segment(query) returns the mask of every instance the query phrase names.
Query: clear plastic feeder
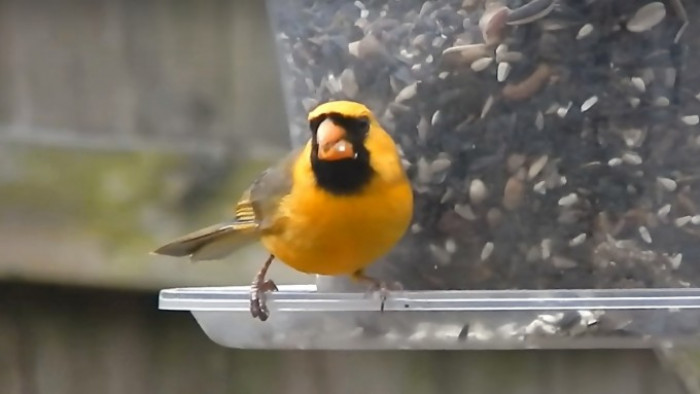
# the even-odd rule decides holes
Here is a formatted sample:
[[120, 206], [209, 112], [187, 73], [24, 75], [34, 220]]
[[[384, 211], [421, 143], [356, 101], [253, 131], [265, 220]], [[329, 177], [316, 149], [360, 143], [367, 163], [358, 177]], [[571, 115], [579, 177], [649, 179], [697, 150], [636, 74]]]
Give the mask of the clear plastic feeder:
[[270, 296], [274, 316], [265, 324], [236, 316], [247, 307], [245, 289], [186, 289], [163, 291], [161, 305], [167, 309], [191, 309], [206, 331], [216, 342], [233, 347], [447, 348], [588, 347], [652, 346], [673, 341], [692, 343], [699, 333], [700, 279], [700, 33], [700, 4], [688, 1], [459, 0], [417, 1], [267, 0], [267, 5], [277, 47], [291, 138], [296, 147], [309, 138], [306, 115], [317, 103], [346, 98], [366, 103], [399, 144], [414, 189], [415, 211], [412, 225], [400, 244], [367, 272], [381, 279], [400, 282], [406, 291], [392, 294], [383, 313], [363, 293], [345, 293], [353, 287], [346, 278], [318, 277], [317, 288], [291, 289]]

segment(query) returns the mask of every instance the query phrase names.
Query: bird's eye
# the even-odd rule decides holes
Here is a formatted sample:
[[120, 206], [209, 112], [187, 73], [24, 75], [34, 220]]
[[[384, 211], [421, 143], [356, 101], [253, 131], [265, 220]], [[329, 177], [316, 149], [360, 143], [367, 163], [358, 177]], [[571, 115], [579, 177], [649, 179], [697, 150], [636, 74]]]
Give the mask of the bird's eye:
[[364, 132], [365, 132], [368, 130], [369, 126], [369, 119], [366, 117], [360, 117], [362, 118], [358, 118], [357, 123], [358, 129]]

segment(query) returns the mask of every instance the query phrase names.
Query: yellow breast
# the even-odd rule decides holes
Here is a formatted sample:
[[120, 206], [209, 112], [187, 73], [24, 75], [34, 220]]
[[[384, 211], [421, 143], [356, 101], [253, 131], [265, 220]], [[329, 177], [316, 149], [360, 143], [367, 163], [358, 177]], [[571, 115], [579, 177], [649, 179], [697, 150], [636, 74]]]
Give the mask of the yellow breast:
[[369, 265], [386, 253], [400, 240], [410, 223], [413, 210], [412, 190], [409, 183], [398, 167], [399, 175], [378, 173], [362, 193], [350, 196], [340, 196], [332, 195], [318, 188], [305, 161], [301, 159], [294, 168], [294, 184], [291, 193], [280, 201], [277, 224], [260, 238], [268, 250], [280, 260], [297, 270], [308, 273], [327, 275], [350, 274]]

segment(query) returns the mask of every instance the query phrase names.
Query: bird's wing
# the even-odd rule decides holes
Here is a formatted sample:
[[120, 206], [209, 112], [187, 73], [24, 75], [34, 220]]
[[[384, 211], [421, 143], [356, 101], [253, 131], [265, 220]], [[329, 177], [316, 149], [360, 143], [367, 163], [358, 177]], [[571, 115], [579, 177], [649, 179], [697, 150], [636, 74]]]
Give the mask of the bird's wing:
[[294, 150], [274, 166], [263, 172], [242, 194], [235, 207], [234, 217], [230, 220], [207, 227], [182, 236], [158, 248], [153, 253], [178, 257], [190, 256], [191, 260], [211, 260], [223, 258], [237, 249], [258, 239], [260, 232], [271, 227], [275, 222], [280, 199], [290, 192], [292, 185], [292, 169], [295, 161], [299, 154], [299, 150]]
[[295, 163], [301, 152], [301, 148], [291, 152], [284, 158], [274, 166], [263, 172], [254, 182], [238, 202], [235, 210], [236, 214], [236, 221], [240, 223], [256, 223], [259, 229], [263, 231], [271, 228], [274, 224], [278, 216], [277, 214], [281, 199], [290, 193], [293, 183], [293, 168]]

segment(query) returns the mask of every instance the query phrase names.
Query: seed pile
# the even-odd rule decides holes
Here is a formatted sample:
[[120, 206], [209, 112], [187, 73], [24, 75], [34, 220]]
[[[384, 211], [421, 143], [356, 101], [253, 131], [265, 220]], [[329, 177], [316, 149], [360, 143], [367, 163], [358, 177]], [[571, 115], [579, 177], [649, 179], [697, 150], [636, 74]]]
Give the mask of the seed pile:
[[401, 245], [377, 267], [382, 278], [399, 281], [406, 289], [624, 288], [700, 286], [700, 209], [700, 51], [700, 28], [691, 21], [700, 19], [700, 4], [681, 0], [654, 1], [644, 0], [501, 0], [371, 0], [350, 2], [310, 0], [294, 0], [271, 8], [270, 16], [275, 27], [293, 142], [301, 145], [307, 138], [306, 112], [323, 100], [356, 99], [368, 105], [399, 144], [415, 191], [415, 213], [412, 227]]

